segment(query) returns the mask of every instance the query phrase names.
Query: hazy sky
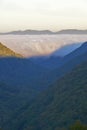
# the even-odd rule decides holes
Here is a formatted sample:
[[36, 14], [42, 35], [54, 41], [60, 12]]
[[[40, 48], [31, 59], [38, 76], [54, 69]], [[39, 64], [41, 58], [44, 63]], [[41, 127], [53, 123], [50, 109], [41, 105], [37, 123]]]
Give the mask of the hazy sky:
[[87, 29], [87, 0], [0, 0], [0, 32], [15, 30], [34, 29], [49, 29], [55, 31], [68, 28], [85, 29]]

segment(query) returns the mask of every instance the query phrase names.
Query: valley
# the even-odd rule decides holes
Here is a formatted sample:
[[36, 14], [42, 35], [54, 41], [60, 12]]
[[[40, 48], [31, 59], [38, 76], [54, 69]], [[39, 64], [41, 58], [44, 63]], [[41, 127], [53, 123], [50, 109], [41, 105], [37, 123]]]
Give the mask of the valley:
[[[44, 55], [37, 53], [41, 55], [32, 55], [31, 57], [27, 57], [24, 55], [22, 55], [25, 52], [24, 45], [20, 48], [19, 47], [20, 43], [13, 44], [5, 42], [0, 43], [0, 126], [2, 130], [55, 130], [64, 129], [68, 130], [70, 126], [78, 120], [84, 124], [87, 124], [86, 110], [87, 110], [86, 96], [87, 92], [87, 42], [81, 42], [79, 38], [79, 43], [73, 42], [69, 43], [69, 38], [67, 44], [64, 43], [60, 44], [56, 43], [52, 44], [57, 49], [53, 53], [52, 48], [49, 54], [44, 52], [46, 52], [45, 48], [41, 46], [42, 48], [37, 50], [42, 51], [43, 49]], [[27, 46], [28, 51], [27, 52], [27, 56], [29, 51], [30, 54], [30, 46]], [[49, 52], [50, 47], [51, 47], [50, 42], [47, 51]], [[1, 37], [0, 35], [1, 41], [3, 41]], [[19, 49], [16, 52], [15, 49]], [[21, 50], [23, 53], [20, 53]], [[85, 37], [81, 38], [82, 39]], [[24, 52], [23, 51], [24, 48]]]
[[0, 0], [0, 130], [87, 130], [87, 0]]

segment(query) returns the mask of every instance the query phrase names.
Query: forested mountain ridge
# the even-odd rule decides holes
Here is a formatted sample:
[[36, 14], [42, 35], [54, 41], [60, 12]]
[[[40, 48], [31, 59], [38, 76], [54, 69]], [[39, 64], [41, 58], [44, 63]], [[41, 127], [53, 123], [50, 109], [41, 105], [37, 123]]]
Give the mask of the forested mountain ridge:
[[[52, 70], [56, 69], [56, 70], [60, 67], [64, 65], [64, 67], [66, 63], [69, 67], [70, 65], [67, 64], [70, 62], [74, 62], [70, 64], [72, 64], [72, 65], [80, 63], [84, 61], [85, 59], [86, 61], [86, 57], [83, 56], [87, 53], [87, 42], [84, 42], [83, 44], [75, 49], [70, 53], [64, 56], [58, 56], [54, 55], [54, 52], [51, 56], [47, 57], [45, 56], [37, 57], [39, 56], [35, 57], [31, 57], [30, 60], [33, 61], [33, 62], [38, 64], [44, 67]], [[77, 57], [81, 57], [80, 61], [79, 62], [79, 58]], [[73, 45], [73, 43], [71, 46], [72, 49]], [[65, 46], [66, 47], [69, 45]]]
[[[5, 130], [45, 130], [55, 130], [63, 127], [67, 128], [75, 122], [73, 121], [80, 120], [84, 124], [86, 124], [87, 117], [85, 116], [86, 114], [87, 107], [86, 103], [87, 87], [87, 42], [84, 43], [84, 44], [73, 52], [68, 55], [64, 57], [63, 63], [58, 64], [58, 68], [51, 71], [48, 70], [38, 64], [33, 62], [29, 59], [19, 58], [16, 57], [12, 58], [1, 58], [0, 61], [0, 105], [1, 103], [0, 112], [0, 127], [1, 127]], [[41, 93], [40, 95], [38, 94]]]
[[13, 118], [11, 122], [7, 125], [10, 127], [14, 129], [15, 130], [37, 130], [55, 130], [59, 128], [65, 127], [66, 128], [70, 126], [72, 124], [77, 120], [79, 120], [86, 124], [87, 124], [87, 84], [87, 62], [81, 65], [77, 66], [73, 71], [65, 76], [59, 80], [54, 84], [46, 91], [44, 92], [40, 95], [38, 97], [29, 107], [24, 108], [24, 111], [15, 117], [15, 119]]

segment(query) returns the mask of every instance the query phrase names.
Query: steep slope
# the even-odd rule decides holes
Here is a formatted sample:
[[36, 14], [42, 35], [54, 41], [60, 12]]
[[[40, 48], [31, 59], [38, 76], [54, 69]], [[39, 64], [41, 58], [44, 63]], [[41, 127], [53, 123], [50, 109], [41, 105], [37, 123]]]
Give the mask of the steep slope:
[[[0, 61], [0, 79], [1, 83], [2, 81], [7, 84], [10, 85], [14, 86], [14, 85], [23, 87], [24, 86], [31, 86], [33, 88], [38, 89], [36, 88], [40, 89], [41, 85], [41, 81], [39, 80], [43, 79], [43, 77], [48, 71], [49, 70], [42, 68], [44, 67], [41, 67], [38, 65], [32, 62], [28, 59], [18, 58], [1, 58]], [[43, 85], [45, 84], [43, 83], [42, 83]]]
[[[69, 54], [67, 55], [62, 58], [61, 59], [60, 63], [56, 65], [57, 67], [57, 68], [62, 66], [66, 66], [67, 63], [68, 68], [70, 66], [74, 66], [74, 64], [78, 64], [84, 61], [85, 59], [86, 61], [87, 47], [87, 42], [84, 42], [81, 46], [76, 49]], [[69, 65], [68, 66], [68, 64], [69, 64]]]
[[54, 53], [58, 53], [60, 51], [62, 54], [61, 50], [66, 50], [68, 49], [64, 49], [68, 47], [70, 50], [70, 46], [72, 49], [74, 45], [76, 48], [76, 45], [72, 44], [73, 45], [68, 45], [59, 50], [57, 50], [57, 52], [53, 53], [51, 56], [47, 57], [41, 57], [31, 58], [32, 61], [37, 63], [41, 65], [46, 68], [48, 68], [52, 70], [60, 68], [61, 66], [65, 66], [66, 63], [68, 67], [68, 63], [70, 68], [70, 66], [74, 66], [74, 64], [78, 64], [78, 63], [83, 61], [84, 60], [86, 60], [86, 56], [85, 59], [84, 58], [80, 58], [79, 60], [79, 57], [87, 53], [87, 42], [86, 42], [81, 45], [80, 43], [79, 45], [76, 49], [67, 55], [63, 56], [56, 56], [56, 54]]
[[57, 67], [52, 73], [52, 75], [56, 78], [57, 76], [57, 78], [62, 76], [68, 72], [69, 72], [76, 66], [86, 61], [87, 61], [87, 42], [86, 42], [82, 44], [82, 46], [77, 49], [63, 58], [61, 60], [57, 66]]
[[[54, 58], [53, 56], [53, 59], [50, 60], [54, 62], [49, 62], [53, 64], [50, 65], [49, 63], [49, 66], [53, 67], [53, 70], [47, 73], [47, 77], [49, 78], [47, 78], [50, 83], [52, 83], [59, 78], [59, 79], [66, 74], [71, 71], [72, 71], [73, 68], [82, 63], [87, 61], [87, 42], [86, 42], [82, 44], [83, 45], [68, 55], [62, 58], [63, 57], [61, 57], [57, 59], [57, 57]], [[56, 64], [53, 66], [56, 66], [56, 68], [51, 65]], [[47, 66], [47, 63], [46, 64]]]
[[67, 44], [63, 46], [59, 49], [55, 51], [52, 55], [57, 56], [65, 57], [63, 56], [67, 55], [72, 52], [78, 48], [83, 44], [79, 42], [79, 43], [68, 44], [67, 46]]
[[[9, 86], [4, 83], [1, 83], [0, 81], [0, 128], [1, 128], [3, 123], [7, 120], [9, 119], [9, 118], [12, 114], [15, 108], [17, 108], [17, 105], [19, 102], [19, 106], [20, 106], [20, 105], [19, 99], [17, 98], [18, 99], [17, 101], [16, 98], [14, 97], [19, 97], [17, 96], [20, 95], [20, 91], [19, 88], [18, 88], [14, 86]], [[14, 101], [14, 98], [16, 100], [16, 101]], [[12, 103], [13, 101], [14, 103]], [[17, 102], [18, 102], [18, 103], [16, 103]]]
[[[0, 61], [0, 80], [1, 84], [7, 84], [5, 85], [1, 85], [1, 89], [2, 95], [4, 95], [4, 93], [10, 94], [10, 97], [9, 95], [5, 95], [11, 98], [2, 97], [0, 100], [2, 106], [0, 110], [0, 114], [2, 115], [1, 121], [2, 119], [4, 120], [2, 124], [2, 125], [6, 124], [4, 125], [8, 128], [6, 129], [16, 130], [20, 130], [25, 127], [28, 126], [26, 116], [27, 115], [25, 111], [27, 110], [28, 111], [27, 107], [28, 107], [30, 103], [31, 105], [32, 99], [36, 98], [37, 94], [43, 90], [48, 87], [49, 84], [51, 84], [57, 79], [64, 75], [70, 71], [76, 66], [79, 64], [85, 62], [83, 61], [87, 61], [87, 47], [86, 49], [87, 43], [84, 43], [79, 49], [75, 51], [76, 54], [73, 53], [67, 56], [66, 55], [66, 60], [62, 63], [60, 67], [58, 65], [58, 68], [56, 70], [50, 71], [47, 69], [45, 69], [37, 64], [38, 63], [33, 63], [30, 59], [16, 58], [1, 58]], [[36, 119], [31, 117], [37, 116], [35, 117], [38, 118], [38, 117], [36, 114], [37, 113], [40, 106], [37, 105], [37, 109], [35, 105], [35, 111], [37, 112], [33, 116], [31, 111], [31, 115], [29, 115], [30, 119], [31, 120], [35, 120]], [[10, 92], [6, 92], [8, 87], [8, 89], [9, 91], [11, 87], [13, 88], [11, 89], [14, 93], [14, 89], [13, 87], [15, 87], [15, 93], [11, 94], [13, 95], [12, 97]], [[44, 107], [42, 103], [40, 110], [44, 109]], [[12, 119], [12, 125], [10, 125], [9, 127], [9, 123]], [[18, 114], [20, 113], [24, 114], [22, 119], [20, 116], [23, 116], [22, 115]], [[35, 104], [39, 104], [38, 99]], [[15, 122], [16, 115], [19, 115], [19, 117], [18, 116]], [[2, 98], [4, 98], [5, 102], [3, 102]], [[45, 97], [44, 96], [43, 102], [44, 100], [46, 101]], [[37, 127], [37, 130], [39, 126], [36, 126], [35, 126], [35, 128]], [[48, 104], [48, 100], [47, 102], [46, 106]], [[31, 110], [31, 107], [28, 108]], [[2, 92], [2, 88], [4, 88], [3, 90]], [[41, 126], [41, 128], [40, 130], [43, 128]], [[78, 51], [79, 53], [76, 52]], [[69, 58], [67, 57], [70, 56]], [[23, 126], [22, 124], [23, 121]], [[80, 48], [80, 52], [79, 50]], [[71, 60], [70, 58], [71, 56]], [[20, 120], [18, 119], [20, 118]], [[1, 114], [2, 113], [4, 114]], [[11, 127], [12, 126], [12, 129]]]
[[23, 57], [21, 55], [14, 52], [13, 51], [2, 44], [0, 42], [0, 57]]
[[[37, 60], [31, 61], [31, 59], [26, 59], [20, 58], [22, 59], [16, 58], [1, 58], [0, 61], [0, 81], [2, 81], [6, 82], [6, 84], [8, 83], [14, 86], [14, 85], [31, 86], [35, 88], [37, 88], [38, 85], [40, 90], [40, 86], [44, 86], [43, 87], [47, 86], [47, 84], [54, 82], [55, 79], [59, 77], [59, 78], [65, 74], [70, 71], [77, 65], [87, 60], [86, 55], [87, 57], [87, 42], [84, 43], [84, 44], [73, 52], [63, 58], [59, 57], [51, 57], [51, 59], [49, 59], [49, 58], [45, 60], [46, 61], [49, 62], [48, 65], [49, 69], [50, 67], [52, 68], [54, 63], [57, 67], [57, 69], [53, 69], [52, 71], [45, 68], [44, 66], [48, 64], [46, 63], [46, 64], [44, 63], [42, 67], [41, 64], [41, 60], [43, 60], [44, 62], [44, 59], [39, 59], [40, 62], [37, 63]], [[44, 78], [44, 82], [42, 84], [41, 82]], [[40, 84], [37, 84], [38, 83]]]
[[87, 42], [84, 42], [81, 47], [78, 48], [68, 55], [64, 57], [63, 62], [66, 62], [73, 59], [74, 58], [84, 54], [87, 53]]
[[87, 62], [81, 65], [77, 66], [73, 71], [62, 78], [55, 83], [46, 91], [39, 95], [37, 99], [28, 107], [28, 106], [25, 107], [21, 113], [20, 113], [21, 109], [19, 112], [20, 114], [19, 114], [14, 118], [10, 121], [6, 127], [14, 130], [55, 130], [59, 128], [66, 127], [67, 127], [73, 123], [77, 120], [79, 120], [87, 124]]
[[30, 60], [34, 63], [36, 63], [45, 68], [50, 70], [54, 70], [54, 69], [58, 68], [58, 66], [60, 63], [63, 57], [59, 56], [49, 55], [51, 56], [45, 56], [31, 57]]
[[0, 61], [0, 118], [1, 126], [11, 118], [15, 112], [16, 112], [24, 106], [25, 108], [24, 104], [25, 106], [28, 102], [29, 105], [31, 101], [32, 103], [33, 98], [35, 98], [38, 93], [46, 88], [45, 85], [48, 84], [47, 77], [45, 76], [44, 80], [43, 81], [43, 76], [46, 75], [47, 72], [47, 70], [37, 65], [32, 63], [32, 62], [27, 59], [19, 58], [1, 58]]
[[[55, 56], [55, 58], [51, 58], [50, 66], [52, 67], [51, 63], [53, 62], [55, 65], [57, 62], [57, 69], [53, 69], [52, 71], [48, 69], [47, 69], [43, 66], [39, 65], [39, 62], [37, 65], [37, 61], [35, 62], [31, 61], [31, 59], [27, 59], [11, 58], [1, 58], [0, 61], [0, 81], [2, 81], [9, 85], [24, 86], [30, 86], [35, 89], [42, 89], [56, 80], [56, 77], [58, 80], [58, 76], [60, 78], [62, 76], [73, 69], [75, 66], [85, 61], [87, 61], [87, 43], [84, 43], [81, 47], [75, 50], [75, 51], [61, 59], [59, 56], [58, 60]], [[44, 82], [43, 80], [44, 78]], [[44, 64], [45, 66], [45, 63]]]

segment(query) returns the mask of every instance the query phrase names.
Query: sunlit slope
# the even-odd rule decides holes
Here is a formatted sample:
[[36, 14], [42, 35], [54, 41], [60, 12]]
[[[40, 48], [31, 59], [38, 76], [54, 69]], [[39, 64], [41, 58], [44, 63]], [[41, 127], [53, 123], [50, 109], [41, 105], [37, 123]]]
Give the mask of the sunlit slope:
[[16, 53], [2, 44], [1, 42], [0, 45], [0, 57], [23, 57], [21, 55]]

